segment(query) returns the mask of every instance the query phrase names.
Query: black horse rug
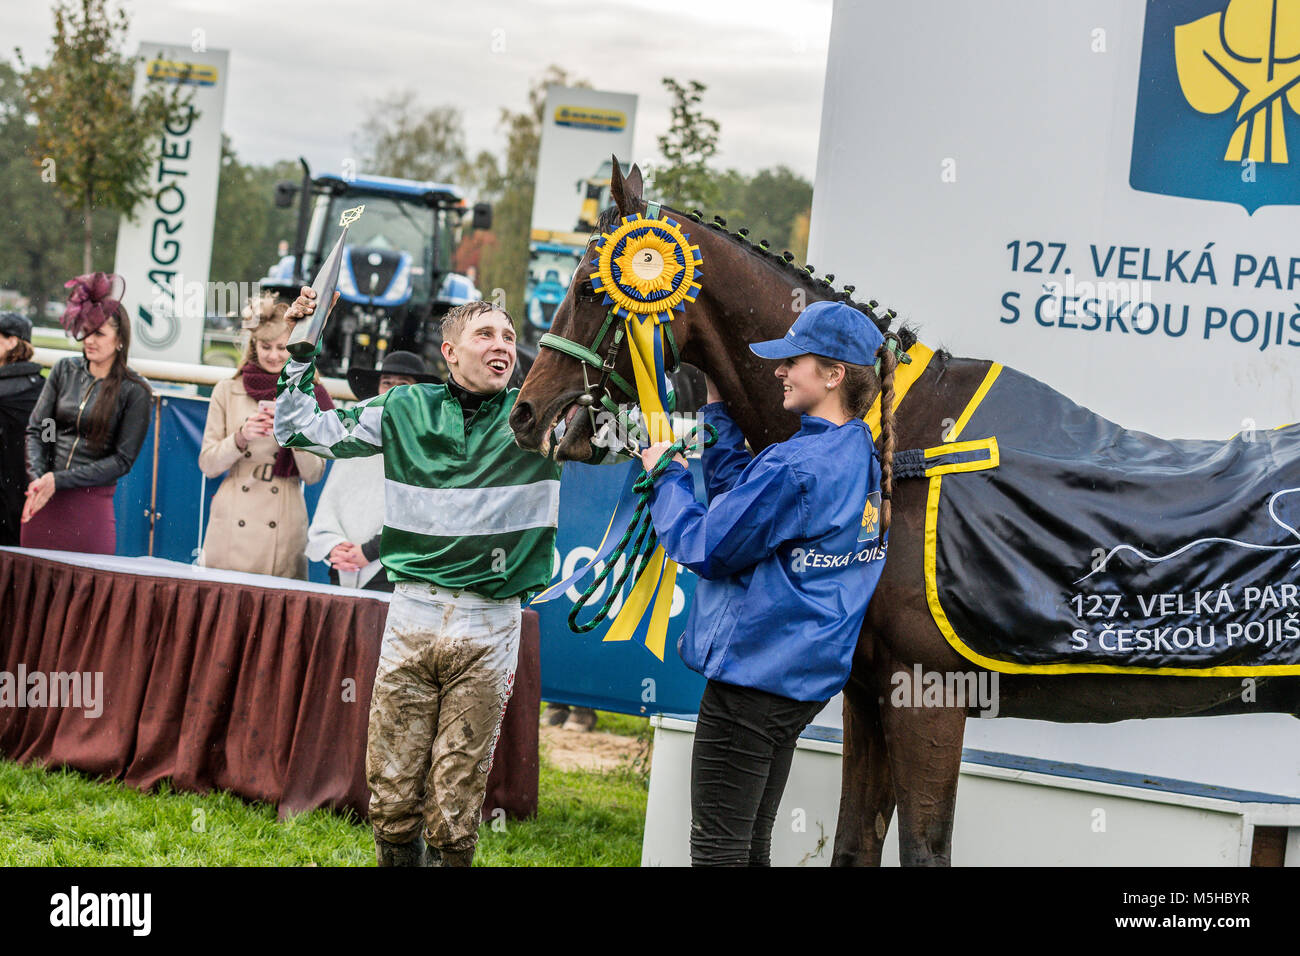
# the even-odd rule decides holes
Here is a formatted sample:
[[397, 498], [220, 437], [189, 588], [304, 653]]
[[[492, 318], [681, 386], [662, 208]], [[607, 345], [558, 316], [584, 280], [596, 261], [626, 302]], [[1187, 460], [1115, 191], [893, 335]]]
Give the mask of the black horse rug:
[[1017, 673], [1103, 672], [1210, 676], [1300, 674], [1300, 530], [1300, 424], [1238, 434], [1225, 442], [1163, 439], [1119, 427], [1030, 377], [995, 363], [942, 446], [901, 452], [896, 458], [898, 476], [929, 478], [925, 539], [925, 576], [930, 613], [950, 644], [967, 659], [993, 670]]

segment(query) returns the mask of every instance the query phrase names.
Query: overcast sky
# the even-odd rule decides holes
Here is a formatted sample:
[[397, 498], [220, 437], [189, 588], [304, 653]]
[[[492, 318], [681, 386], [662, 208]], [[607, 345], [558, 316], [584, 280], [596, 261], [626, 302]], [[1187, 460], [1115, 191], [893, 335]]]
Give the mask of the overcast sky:
[[[503, 142], [497, 123], [500, 107], [523, 109], [529, 83], [554, 62], [601, 89], [638, 94], [635, 159], [643, 162], [657, 159], [657, 136], [667, 129], [669, 101], [660, 78], [697, 79], [708, 85], [702, 107], [722, 124], [716, 166], [748, 172], [784, 163], [811, 181], [815, 168], [832, 0], [443, 0], [129, 0], [131, 52], [143, 39], [189, 46], [195, 30], [203, 30], [208, 47], [231, 51], [223, 126], [243, 162], [263, 163], [305, 155], [315, 171], [339, 170], [342, 160], [355, 154], [355, 137], [369, 101], [394, 90], [412, 88], [426, 105], [450, 104], [463, 110], [469, 151], [499, 150]], [[51, 5], [40, 2], [6, 4], [4, 56], [18, 45], [30, 63], [46, 62], [52, 29]]]

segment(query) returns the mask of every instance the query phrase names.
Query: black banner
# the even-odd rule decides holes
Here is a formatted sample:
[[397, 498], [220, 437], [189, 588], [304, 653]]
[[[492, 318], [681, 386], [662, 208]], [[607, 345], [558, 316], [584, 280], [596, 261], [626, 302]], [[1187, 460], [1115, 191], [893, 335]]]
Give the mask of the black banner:
[[[974, 662], [1004, 672], [1116, 672], [1227, 676], [1300, 673], [1300, 595], [1296, 571], [1300, 552], [1300, 425], [1241, 432], [1227, 441], [1168, 440], [1121, 428], [1024, 374], [994, 365], [954, 441], [960, 445], [996, 438], [990, 460], [953, 465], [930, 479], [926, 566], [932, 614], [952, 645]], [[931, 463], [946, 460], [930, 449]]]

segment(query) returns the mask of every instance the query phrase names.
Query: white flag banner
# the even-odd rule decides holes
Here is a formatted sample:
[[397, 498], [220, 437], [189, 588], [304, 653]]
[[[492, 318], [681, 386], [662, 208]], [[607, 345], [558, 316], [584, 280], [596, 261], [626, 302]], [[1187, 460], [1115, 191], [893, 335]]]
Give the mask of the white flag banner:
[[612, 171], [611, 154], [617, 154], [626, 171], [632, 161], [637, 96], [632, 94], [548, 85], [541, 131], [536, 185], [530, 235], [530, 253], [526, 292], [526, 316], [535, 335], [548, 330], [593, 229], [600, 210], [611, 202], [609, 194]]
[[193, 51], [189, 46], [144, 42], [139, 51], [144, 60], [138, 67], [135, 90], [137, 101], [153, 83], [180, 83], [192, 96], [188, 114], [159, 128], [150, 174], [151, 186], [161, 190], [155, 199], [142, 204], [134, 211], [134, 221], [123, 218], [119, 226], [115, 269], [126, 281], [124, 303], [133, 321], [133, 355], [187, 362], [200, 362], [220, 167], [222, 121], [227, 77], [228, 51], [220, 50]]

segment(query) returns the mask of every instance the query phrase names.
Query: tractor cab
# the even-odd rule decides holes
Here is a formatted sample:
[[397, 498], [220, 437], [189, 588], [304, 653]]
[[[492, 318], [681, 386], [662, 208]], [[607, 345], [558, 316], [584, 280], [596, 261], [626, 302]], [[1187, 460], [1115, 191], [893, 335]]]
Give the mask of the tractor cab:
[[299, 202], [297, 237], [293, 249], [261, 280], [264, 288], [291, 302], [302, 285], [309, 284], [342, 230], [339, 222], [342, 211], [364, 203], [364, 214], [350, 226], [338, 282], [340, 297], [327, 323], [318, 367], [324, 375], [343, 375], [351, 367], [374, 368], [389, 351], [407, 351], [422, 355], [430, 367], [445, 375], [440, 349], [439, 319], [452, 306], [482, 298], [470, 279], [453, 271], [452, 260], [464, 226], [490, 229], [491, 211], [487, 203], [468, 208], [460, 190], [453, 185], [366, 175], [347, 177], [325, 174], [313, 178], [304, 160], [302, 183], [282, 182], [276, 186], [276, 204], [285, 208]]

